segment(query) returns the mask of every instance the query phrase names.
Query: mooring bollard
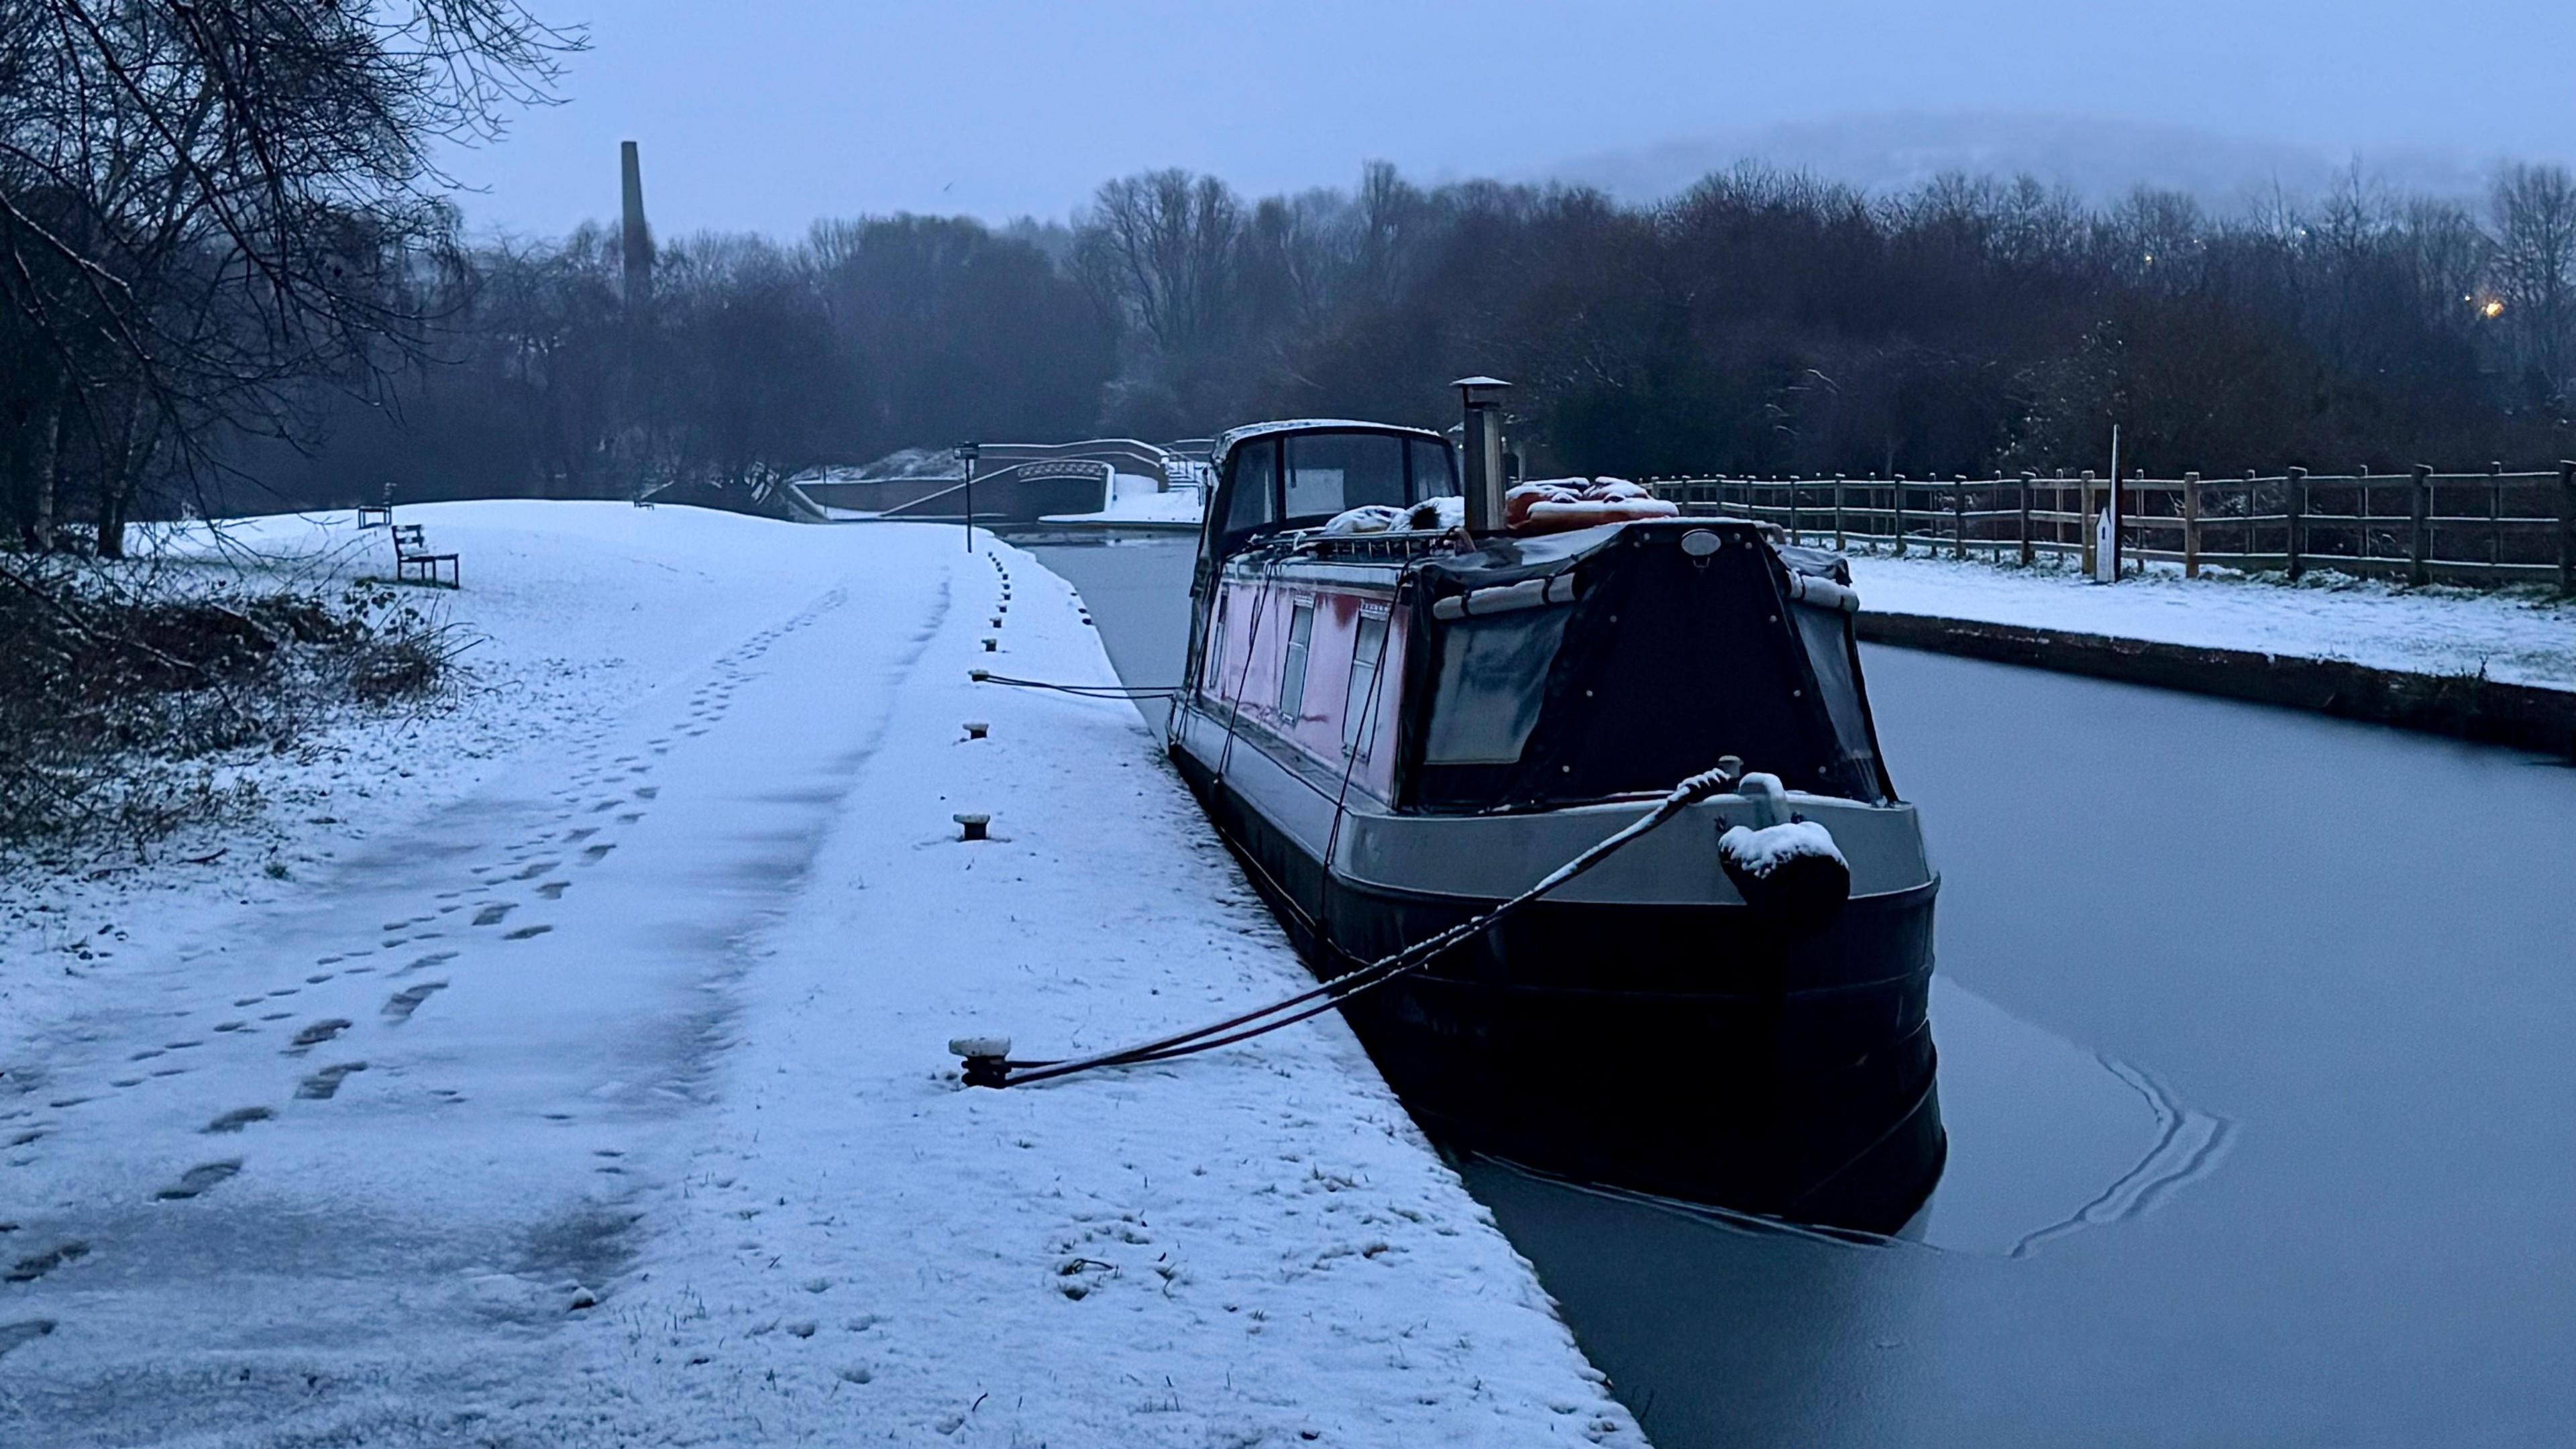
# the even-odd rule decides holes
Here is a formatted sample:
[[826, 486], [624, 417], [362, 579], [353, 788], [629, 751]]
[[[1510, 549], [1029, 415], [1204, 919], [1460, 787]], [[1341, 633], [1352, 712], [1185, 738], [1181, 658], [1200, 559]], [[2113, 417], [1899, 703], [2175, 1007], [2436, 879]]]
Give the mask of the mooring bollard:
[[980, 683], [988, 681], [991, 676], [989, 670], [978, 668], [969, 670], [970, 681]]
[[982, 640], [982, 645], [985, 652], [997, 652], [998, 640], [991, 637], [987, 637]]
[[1011, 1047], [1011, 1038], [1004, 1036], [973, 1036], [951, 1039], [948, 1045], [951, 1054], [960, 1057], [965, 1085], [998, 1088], [1006, 1085], [1006, 1063]]
[[967, 842], [987, 840], [990, 815], [983, 813], [958, 813], [952, 817], [961, 828], [960, 840]]
[[985, 721], [965, 721], [964, 726], [968, 740], [980, 740], [986, 738], [989, 730], [989, 724]]

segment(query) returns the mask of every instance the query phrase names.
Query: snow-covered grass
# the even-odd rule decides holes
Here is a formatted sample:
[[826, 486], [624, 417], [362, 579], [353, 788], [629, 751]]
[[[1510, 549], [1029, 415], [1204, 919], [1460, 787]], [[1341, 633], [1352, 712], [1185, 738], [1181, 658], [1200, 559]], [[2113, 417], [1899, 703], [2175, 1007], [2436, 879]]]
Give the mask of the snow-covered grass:
[[[205, 866], [203, 839], [105, 880], [13, 878], [0, 986], [0, 1272], [0, 1443], [1181, 1444], [1637, 1442], [1515, 1252], [1418, 1136], [1346, 1031], [1332, 1019], [1184, 1063], [998, 1093], [961, 1088], [944, 1041], [978, 1029], [1011, 1034], [1024, 1056], [1078, 1052], [1256, 1004], [1307, 980], [1124, 704], [970, 685], [968, 667], [1103, 683], [1112, 677], [1066, 586], [1010, 548], [933, 527], [804, 528], [694, 509], [498, 502], [404, 510], [465, 562], [452, 617], [484, 634], [468, 690], [441, 711], [339, 728], [310, 757], [258, 763], [285, 809]], [[286, 569], [380, 571], [347, 527], [265, 519], [240, 531]], [[994, 840], [961, 843], [952, 814], [990, 811]]]
[[2313, 574], [2296, 585], [2265, 577], [2185, 578], [2163, 569], [2108, 585], [2089, 583], [2070, 570], [2006, 568], [1976, 561], [1854, 554], [1849, 559], [1864, 610], [1943, 617], [2351, 662], [2400, 671], [2486, 677], [2521, 684], [2576, 690], [2576, 605], [2533, 592], [2485, 593], [2448, 587], [2406, 588], [2330, 574]]

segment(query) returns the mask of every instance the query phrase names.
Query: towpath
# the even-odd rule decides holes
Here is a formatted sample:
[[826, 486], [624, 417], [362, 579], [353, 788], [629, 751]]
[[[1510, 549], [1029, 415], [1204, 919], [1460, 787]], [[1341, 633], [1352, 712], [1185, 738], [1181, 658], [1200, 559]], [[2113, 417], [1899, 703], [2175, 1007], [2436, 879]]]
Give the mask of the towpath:
[[[1025, 1053], [1070, 1053], [1200, 1021], [1296, 989], [1306, 978], [1123, 704], [971, 685], [969, 667], [1104, 683], [1112, 676], [1066, 585], [1010, 549], [932, 528], [801, 529], [691, 510], [497, 503], [407, 510], [472, 568], [455, 618], [485, 633], [477, 690], [446, 716], [344, 730], [342, 749], [252, 767], [275, 803], [242, 855], [88, 879], [10, 880], [0, 1057], [0, 1441], [36, 1444], [1351, 1444], [1640, 1442], [1515, 1252], [1418, 1135], [1349, 1035], [1332, 1020], [1182, 1064], [1001, 1094], [961, 1089], [943, 1043], [968, 1029], [1011, 1033]], [[278, 521], [246, 532], [308, 578], [363, 568], [345, 530]], [[990, 812], [994, 840], [957, 840], [960, 811]]]

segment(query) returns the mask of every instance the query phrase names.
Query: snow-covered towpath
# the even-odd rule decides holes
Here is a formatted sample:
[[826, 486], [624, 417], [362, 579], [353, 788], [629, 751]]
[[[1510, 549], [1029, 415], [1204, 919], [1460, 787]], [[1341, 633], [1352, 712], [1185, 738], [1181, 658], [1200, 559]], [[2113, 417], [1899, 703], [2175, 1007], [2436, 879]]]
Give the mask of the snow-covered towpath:
[[2343, 660], [2381, 669], [2437, 675], [2466, 675], [2551, 689], [2576, 690], [2576, 604], [2532, 592], [2494, 593], [2447, 587], [2413, 589], [2321, 571], [2295, 586], [2275, 576], [2187, 579], [2164, 567], [2108, 586], [2092, 584], [2068, 569], [2009, 569], [1986, 561], [1857, 554], [1848, 555], [1865, 610], [2012, 625], [2305, 658]]
[[[55, 982], [55, 953], [11, 960], [0, 974], [48, 973], [0, 1034], [0, 1442], [15, 1444], [1125, 1444], [1637, 1442], [1516, 1254], [1420, 1139], [1345, 1030], [1332, 1020], [1171, 1067], [1001, 1093], [960, 1089], [943, 1042], [968, 1027], [1011, 1032], [1025, 1054], [1091, 1049], [1269, 999], [1306, 979], [1123, 704], [969, 685], [972, 664], [1053, 679], [1111, 678], [1066, 586], [1015, 551], [931, 527], [798, 528], [679, 509], [515, 504], [406, 510], [468, 557], [456, 616], [493, 636], [482, 698], [411, 737], [408, 780], [379, 780], [366, 839], [305, 828], [289, 881], [121, 888], [115, 957]], [[470, 770], [434, 755], [517, 715], [526, 738]], [[994, 841], [958, 842], [958, 810], [991, 811]], [[281, 547], [336, 541], [274, 524]]]

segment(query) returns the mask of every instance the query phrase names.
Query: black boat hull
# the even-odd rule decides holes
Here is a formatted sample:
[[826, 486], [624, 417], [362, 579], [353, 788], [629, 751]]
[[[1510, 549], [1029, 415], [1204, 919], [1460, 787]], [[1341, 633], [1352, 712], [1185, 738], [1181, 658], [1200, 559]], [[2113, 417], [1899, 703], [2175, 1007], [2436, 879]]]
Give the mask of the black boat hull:
[[[1823, 932], [1787, 940], [1740, 904], [1674, 906], [1540, 902], [1424, 968], [1343, 1001], [1341, 1011], [1414, 1118], [1443, 1145], [1510, 1159], [1556, 1175], [1830, 1227], [1887, 1234], [1913, 1216], [1938, 1180], [1946, 1155], [1928, 1014], [1936, 881], [1908, 891], [1855, 898]], [[1314, 972], [1326, 976], [1389, 953], [1491, 908], [1494, 901], [1393, 891], [1326, 876], [1323, 863], [1180, 749], [1173, 757]]]

